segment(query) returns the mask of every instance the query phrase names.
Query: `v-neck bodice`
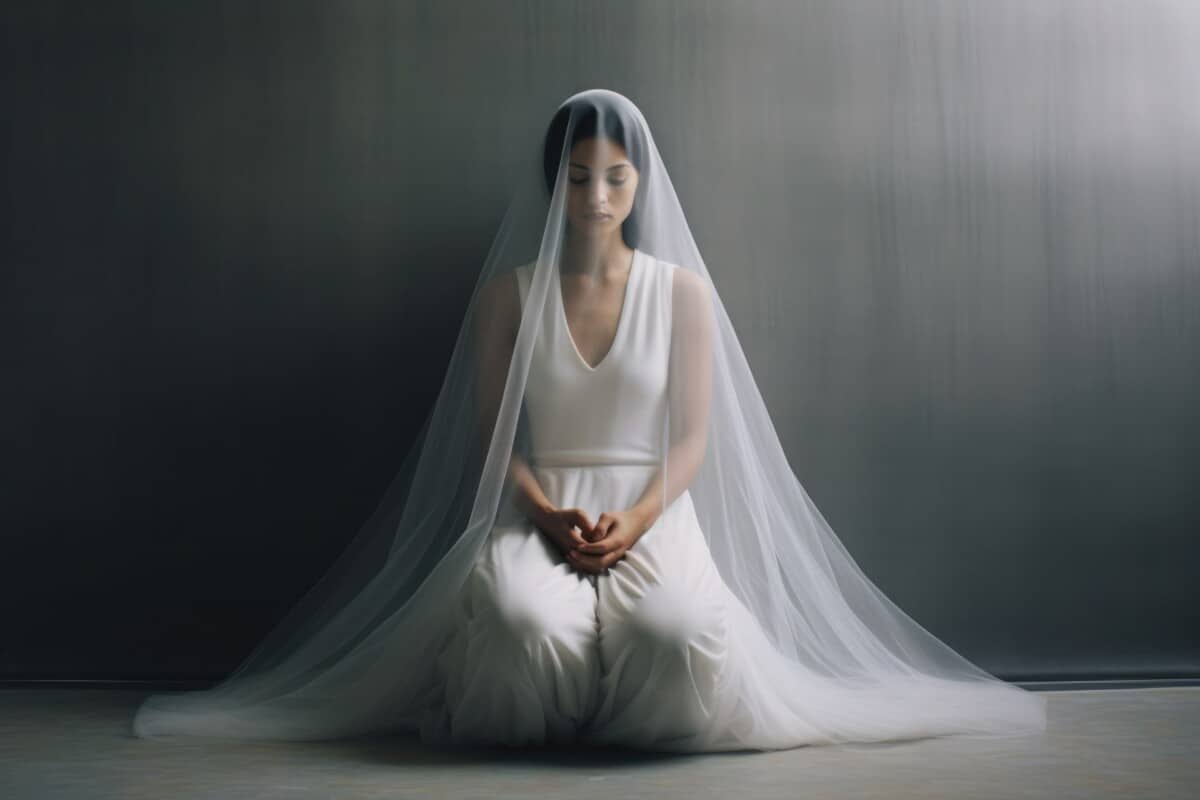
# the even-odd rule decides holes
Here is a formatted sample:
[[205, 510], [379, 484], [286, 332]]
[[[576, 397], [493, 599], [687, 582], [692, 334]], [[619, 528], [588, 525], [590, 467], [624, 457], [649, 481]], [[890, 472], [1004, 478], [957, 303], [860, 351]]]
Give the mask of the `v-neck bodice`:
[[[635, 249], [616, 332], [607, 353], [593, 368], [584, 360], [570, 334], [557, 269], [552, 270], [525, 391], [534, 463], [545, 466], [624, 463], [655, 464], [660, 460], [664, 435], [670, 338], [671, 265]], [[534, 268], [532, 263], [517, 268], [520, 299], [524, 309]]]
[[557, 302], [562, 316], [563, 329], [567, 340], [577, 355], [583, 367], [591, 372], [600, 369], [610, 353], [618, 347], [624, 329], [626, 300], [637, 285], [643, 253], [635, 248], [631, 262], [629, 273], [626, 277], [626, 286], [624, 287], [621, 308], [618, 314], [617, 326], [608, 349], [595, 365], [588, 363], [571, 332], [562, 293], [561, 272], [556, 270], [554, 274], [555, 282], [552, 299]]

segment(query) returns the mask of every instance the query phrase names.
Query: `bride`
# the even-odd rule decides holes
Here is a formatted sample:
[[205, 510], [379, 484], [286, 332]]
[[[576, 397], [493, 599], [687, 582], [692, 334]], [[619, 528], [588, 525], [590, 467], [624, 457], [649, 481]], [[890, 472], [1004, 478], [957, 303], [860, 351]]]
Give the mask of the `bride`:
[[523, 745], [582, 742], [679, 751], [778, 749], [819, 743], [880, 741], [944, 735], [1005, 736], [1045, 730], [1045, 699], [990, 676], [945, 645], [889, 601], [857, 567], [792, 473], [641, 111], [623, 95], [596, 88], [563, 101], [517, 177], [513, 198], [482, 269], [437, 401], [405, 463], [377, 509], [336, 563], [230, 676], [208, 691], [152, 695], [138, 709], [132, 728], [138, 736], [182, 734], [240, 738], [325, 739], [392, 731], [418, 731], [427, 742]]

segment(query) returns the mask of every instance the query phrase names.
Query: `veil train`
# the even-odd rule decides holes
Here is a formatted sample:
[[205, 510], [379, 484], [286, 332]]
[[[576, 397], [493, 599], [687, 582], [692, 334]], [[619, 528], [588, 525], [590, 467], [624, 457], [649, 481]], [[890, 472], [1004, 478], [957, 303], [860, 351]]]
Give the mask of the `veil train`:
[[[540, 140], [532, 143], [505, 215], [485, 258], [437, 399], [399, 473], [370, 518], [328, 572], [222, 683], [203, 691], [153, 694], [137, 709], [132, 728], [137, 736], [179, 735], [298, 740], [327, 739], [379, 732], [419, 729], [422, 712], [438, 697], [436, 658], [453, 624], [451, 609], [491, 530], [514, 512], [509, 459], [528, 450], [530, 439], [524, 405], [535, 343], [548, 305], [557, 301], [555, 275], [562, 254], [566, 221], [568, 144], [550, 147]], [[742, 660], [756, 677], [742, 701], [756, 723], [728, 736], [746, 748], [772, 749], [816, 742], [861, 741], [947, 734], [986, 736], [1020, 735], [1044, 730], [1046, 699], [999, 680], [952, 650], [891, 602], [858, 567], [793, 474], [731, 323], [693, 237], [644, 115], [627, 97], [595, 88], [567, 97], [554, 114], [547, 142], [571, 142], [582, 136], [603, 135], [622, 141], [640, 176], [632, 213], [622, 229], [627, 243], [702, 280], [712, 301], [711, 390], [703, 456], [688, 487], [713, 560], [738, 607], [736, 638]], [[526, 263], [532, 266], [511, 357], [505, 365], [481, 359], [478, 343], [499, 332], [485, 295], [498, 278]], [[659, 463], [665, 477], [681, 466], [673, 445], [687, 421], [674, 408], [664, 416]], [[482, 375], [499, 368], [504, 389], [495, 408], [479, 404]]]

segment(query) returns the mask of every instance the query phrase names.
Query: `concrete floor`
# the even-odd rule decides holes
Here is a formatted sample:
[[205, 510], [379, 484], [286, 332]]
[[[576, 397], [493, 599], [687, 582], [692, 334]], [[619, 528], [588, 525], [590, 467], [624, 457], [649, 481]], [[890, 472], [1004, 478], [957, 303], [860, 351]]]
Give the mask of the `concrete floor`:
[[889, 744], [806, 747], [785, 751], [676, 756], [615, 751], [435, 751], [406, 736], [316, 743], [241, 742], [194, 739], [136, 739], [128, 733], [128, 720], [144, 691], [0, 689], [0, 797], [5, 800], [54, 799], [288, 798], [688, 798], [923, 798], [1141, 798], [1200, 798], [1200, 687], [1167, 688], [1049, 692], [1049, 731], [1039, 736], [989, 740], [942, 738]]

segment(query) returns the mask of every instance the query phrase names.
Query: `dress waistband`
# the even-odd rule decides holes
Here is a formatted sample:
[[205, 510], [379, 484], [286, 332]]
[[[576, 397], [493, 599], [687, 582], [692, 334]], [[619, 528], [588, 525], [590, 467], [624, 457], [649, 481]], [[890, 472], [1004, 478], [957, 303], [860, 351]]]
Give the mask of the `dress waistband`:
[[606, 457], [600, 454], [593, 453], [532, 455], [529, 462], [533, 468], [587, 468], [610, 467], [632, 467], [655, 468], [661, 465], [658, 460], [643, 459], [633, 459], [618, 457]]

